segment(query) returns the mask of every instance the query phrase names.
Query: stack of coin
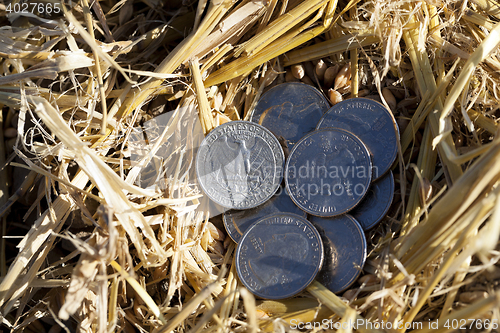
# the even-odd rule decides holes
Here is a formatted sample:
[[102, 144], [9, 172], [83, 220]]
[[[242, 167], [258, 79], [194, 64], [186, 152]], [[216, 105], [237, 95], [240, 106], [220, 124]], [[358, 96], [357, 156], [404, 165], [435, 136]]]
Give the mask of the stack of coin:
[[364, 98], [352, 98], [337, 104], [330, 108], [317, 125], [317, 130], [329, 128], [341, 128], [354, 134], [364, 143], [370, 152], [373, 164], [373, 169], [372, 173], [373, 181], [366, 196], [351, 213], [358, 220], [365, 231], [374, 227], [386, 214], [392, 202], [394, 191], [394, 181], [392, 171], [389, 170], [397, 155], [397, 143], [399, 139], [399, 131], [393, 115], [386, 107], [376, 101]]
[[[364, 231], [374, 227], [386, 214], [392, 201], [395, 183], [390, 169], [397, 151], [398, 130], [392, 114], [380, 103], [365, 98], [353, 98], [337, 104], [328, 110], [327, 102], [320, 92], [308, 85], [297, 83], [286, 83], [275, 87], [264, 94], [253, 111], [252, 122], [235, 121], [218, 126], [205, 139], [199, 149], [196, 164], [198, 179], [202, 189], [211, 200], [229, 209], [224, 214], [224, 224], [229, 235], [238, 245], [236, 253], [236, 268], [241, 282], [257, 296], [270, 299], [278, 299], [292, 296], [303, 290], [315, 278], [334, 292], [341, 292], [351, 285], [359, 275], [366, 259], [366, 242]], [[285, 164], [285, 155], [277, 137], [291, 150]], [[279, 185], [284, 177], [285, 186]]]

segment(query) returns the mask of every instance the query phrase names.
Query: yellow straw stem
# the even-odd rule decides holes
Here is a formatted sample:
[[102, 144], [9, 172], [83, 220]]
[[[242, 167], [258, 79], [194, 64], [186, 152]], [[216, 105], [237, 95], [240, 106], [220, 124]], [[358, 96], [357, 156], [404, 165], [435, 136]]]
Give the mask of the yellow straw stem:
[[[307, 291], [317, 298], [318, 298], [320, 302], [326, 306], [336, 314], [340, 317], [344, 317], [348, 310], [355, 311], [347, 305], [336, 295], [329, 290], [320, 283], [316, 281], [314, 281], [307, 287]], [[361, 332], [364, 333], [364, 332], [381, 333], [382, 331], [372, 328], [368, 329], [366, 324], [368, 321], [358, 314], [356, 313], [355, 317], [356, 323], [364, 323], [365, 325], [356, 325], [356, 329]]]
[[260, 51], [265, 47], [283, 35], [284, 33], [292, 28], [313, 13], [327, 2], [327, 0], [306, 0], [293, 9], [281, 16], [266, 28], [236, 50], [235, 55], [237, 57], [241, 55], [242, 53], [246, 55], [252, 55]]
[[191, 72], [196, 93], [196, 98], [198, 102], [198, 108], [200, 121], [205, 135], [209, 133], [215, 126], [211, 112], [210, 106], [207, 97], [205, 89], [200, 72], [198, 59], [194, 59], [189, 61], [189, 65]]
[[454, 104], [469, 81], [477, 65], [490, 55], [490, 53], [497, 48], [500, 43], [500, 24], [497, 24], [487, 37], [480, 44], [469, 58], [461, 70], [460, 74], [447, 97], [442, 108], [440, 116], [439, 131], [440, 136], [435, 138], [433, 144], [434, 148], [442, 140], [445, 133], [445, 118], [449, 116], [453, 110]]
[[146, 304], [155, 316], [164, 324], [166, 324], [166, 320], [161, 313], [159, 308], [151, 297], [143, 287], [139, 283], [136, 279], [135, 279], [127, 272], [114, 260], [109, 264], [117, 271], [122, 275], [129, 284], [141, 298]]

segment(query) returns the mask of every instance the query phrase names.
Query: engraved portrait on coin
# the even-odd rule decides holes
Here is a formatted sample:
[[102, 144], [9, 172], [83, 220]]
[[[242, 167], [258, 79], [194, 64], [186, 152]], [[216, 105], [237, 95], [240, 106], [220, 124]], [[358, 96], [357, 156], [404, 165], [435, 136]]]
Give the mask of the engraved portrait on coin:
[[337, 104], [330, 108], [317, 125], [317, 129], [321, 129], [331, 127], [344, 129], [351, 132], [360, 138], [366, 145], [372, 155], [373, 161], [373, 176], [374, 180], [378, 179], [384, 175], [389, 169], [396, 157], [397, 153], [397, 142], [399, 139], [399, 131], [393, 115], [384, 105], [373, 100], [365, 98], [352, 98]]
[[268, 200], [278, 189], [282, 179], [284, 160], [283, 150], [275, 136], [267, 129], [254, 123], [242, 121], [232, 121], [219, 126], [210, 132], [205, 138], [199, 148], [196, 160], [196, 170], [198, 180], [205, 194], [216, 203], [226, 208], [239, 209], [253, 208]]
[[236, 252], [236, 266], [238, 275], [241, 281], [252, 293], [263, 298], [272, 299], [281, 299], [293, 296], [307, 287], [313, 280], [321, 267], [323, 259], [323, 247], [321, 238], [318, 232], [309, 221], [302, 217], [291, 213], [278, 213], [262, 219], [251, 226], [241, 239]]
[[287, 161], [285, 171], [286, 186], [291, 198], [301, 209], [310, 214], [318, 216], [335, 216], [347, 212], [356, 206], [366, 194], [371, 181], [371, 160], [368, 150], [361, 140], [351, 133], [341, 129], [329, 128], [315, 131], [307, 135], [296, 144]]
[[261, 96], [257, 104], [252, 112], [251, 121], [255, 122], [269, 129], [278, 137], [283, 137], [288, 147], [291, 149], [295, 143], [299, 140], [306, 134], [314, 130], [317, 124], [323, 115], [329, 108], [329, 103], [321, 93], [315, 88], [307, 84], [295, 82], [289, 82], [275, 86]]

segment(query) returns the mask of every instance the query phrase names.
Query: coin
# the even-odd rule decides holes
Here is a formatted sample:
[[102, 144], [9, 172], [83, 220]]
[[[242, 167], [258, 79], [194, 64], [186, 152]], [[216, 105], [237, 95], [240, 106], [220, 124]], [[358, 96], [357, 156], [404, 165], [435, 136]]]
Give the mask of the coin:
[[212, 200], [223, 207], [235, 209], [246, 209], [255, 207], [267, 201], [279, 188], [283, 175], [284, 153], [276, 137], [267, 129], [257, 124], [243, 121], [233, 121], [218, 126], [207, 135], [201, 144], [197, 153], [196, 164], [197, 178], [204, 193]]
[[371, 180], [371, 162], [369, 153], [366, 147], [360, 139], [351, 133], [342, 129], [327, 128], [311, 132], [297, 143], [291, 153], [286, 163], [285, 172], [286, 187], [291, 198], [301, 209], [310, 214], [324, 217], [340, 215], [347, 212], [356, 206], [366, 194]]
[[374, 227], [387, 214], [392, 202], [394, 194], [394, 180], [392, 172], [391, 170], [381, 178], [371, 184], [366, 196], [355, 209], [353, 209], [350, 213], [360, 224], [365, 231]]
[[262, 219], [253, 224], [243, 236], [237, 248], [236, 255], [236, 267], [239, 278], [246, 288], [259, 297], [270, 299], [281, 299], [291, 297], [304, 289], [313, 281], [321, 267], [323, 259], [323, 246], [321, 238], [318, 232], [308, 220], [300, 216], [289, 213], [279, 213]]
[[307, 214], [304, 212], [295, 205], [284, 188], [281, 186], [276, 194], [263, 204], [255, 208], [244, 210], [230, 210], [225, 212], [223, 216], [224, 225], [229, 236], [237, 243], [238, 243], [245, 232], [252, 224], [264, 217], [277, 213], [283, 213], [287, 212], [299, 215], [305, 218]]
[[357, 221], [350, 214], [345, 214], [340, 216], [332, 218], [323, 218], [311, 216], [310, 220], [317, 229], [322, 238], [325, 254], [323, 266], [317, 277], [317, 281], [335, 293], [341, 292], [349, 287], [359, 276], [366, 260], [367, 242], [363, 230]]
[[329, 104], [325, 97], [315, 88], [307, 84], [295, 82], [290, 82], [277, 85], [262, 95], [252, 113], [251, 121], [258, 123], [269, 129], [278, 137], [283, 137], [286, 141], [287, 146], [291, 149], [294, 144], [306, 134], [314, 130], [318, 122], [326, 111], [329, 109]]
[[392, 113], [381, 104], [373, 100], [365, 98], [352, 98], [337, 104], [330, 108], [317, 125], [317, 129], [329, 127], [335, 127], [342, 128], [351, 132], [358, 136], [367, 146], [373, 157], [373, 178], [378, 179], [388, 171], [395, 159], [397, 154], [397, 142], [399, 139], [399, 131]]

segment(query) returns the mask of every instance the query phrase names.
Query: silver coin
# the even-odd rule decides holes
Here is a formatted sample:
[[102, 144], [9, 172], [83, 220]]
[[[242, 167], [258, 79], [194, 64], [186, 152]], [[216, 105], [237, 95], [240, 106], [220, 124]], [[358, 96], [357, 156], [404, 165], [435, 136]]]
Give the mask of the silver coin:
[[205, 194], [216, 203], [224, 207], [234, 209], [246, 209], [255, 207], [267, 201], [279, 188], [283, 175], [284, 153], [276, 137], [267, 129], [257, 124], [243, 121], [232, 121], [219, 126], [210, 132], [205, 138], [199, 148], [196, 160], [196, 170], [198, 180]]
[[261, 219], [276, 213], [291, 213], [296, 214], [305, 218], [306, 217], [306, 213], [297, 207], [290, 198], [284, 187], [281, 187], [276, 194], [263, 204], [255, 208], [243, 210], [230, 210], [225, 212], [223, 216], [224, 225], [229, 236], [237, 243], [240, 241], [242, 236], [251, 225]]
[[336, 293], [343, 291], [355, 282], [360, 274], [365, 262], [367, 253], [367, 242], [363, 230], [357, 221], [350, 214], [345, 214], [340, 216], [332, 218], [323, 218], [311, 216], [310, 220], [319, 232], [323, 240], [325, 255], [323, 266], [317, 277], [318, 281], [333, 292]]
[[309, 214], [326, 217], [340, 215], [354, 208], [362, 199], [365, 195], [371, 182], [371, 171], [372, 166], [369, 152], [361, 140], [351, 133], [341, 129], [328, 128], [315, 131], [307, 135], [297, 143], [291, 152], [286, 164], [285, 173], [286, 186], [290, 196], [297, 206]]
[[323, 259], [323, 245], [319, 233], [309, 221], [295, 214], [283, 213], [270, 216], [260, 220], [251, 226], [241, 239], [236, 252], [236, 267], [239, 278], [248, 290], [260, 297], [268, 299], [281, 299], [291, 297], [304, 289], [313, 281], [321, 267]]
[[392, 203], [394, 195], [394, 179], [392, 171], [390, 171], [381, 178], [371, 184], [366, 196], [355, 209], [353, 209], [350, 213], [360, 224], [365, 231], [370, 229], [377, 225], [387, 213]]
[[314, 130], [318, 122], [326, 111], [329, 109], [330, 105], [324, 96], [315, 88], [307, 84], [295, 82], [290, 82], [277, 85], [262, 95], [252, 113], [251, 121], [258, 123], [269, 129], [278, 137], [282, 137], [286, 140], [287, 147], [292, 148], [294, 144], [306, 134]]
[[330, 108], [317, 125], [317, 129], [331, 127], [342, 128], [351, 132], [358, 136], [366, 145], [371, 153], [373, 158], [373, 175], [374, 180], [379, 178], [387, 172], [396, 158], [397, 152], [397, 142], [399, 139], [399, 131], [393, 115], [382, 104], [370, 99], [364, 98], [352, 98], [337, 104]]

